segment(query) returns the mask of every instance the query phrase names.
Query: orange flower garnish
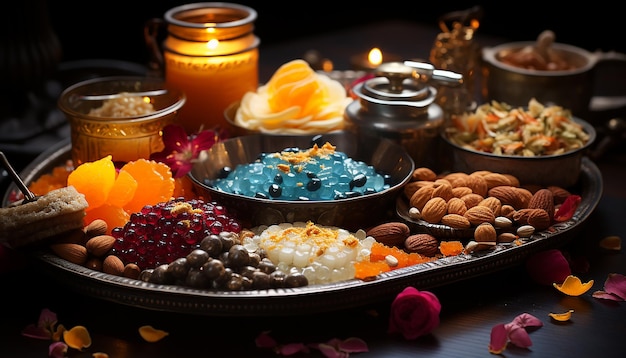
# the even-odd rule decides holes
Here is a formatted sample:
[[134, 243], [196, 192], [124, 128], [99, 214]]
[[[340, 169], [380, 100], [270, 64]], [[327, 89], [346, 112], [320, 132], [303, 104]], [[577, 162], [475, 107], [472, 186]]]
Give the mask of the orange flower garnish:
[[561, 322], [568, 321], [571, 317], [571, 316], [574, 311], [575, 310], [569, 310], [569, 311], [562, 313], [549, 313], [548, 315], [553, 319]]
[[169, 335], [169, 333], [165, 331], [157, 329], [149, 325], [144, 325], [139, 328], [139, 333], [143, 339], [147, 341], [148, 342], [156, 342], [162, 339], [168, 335]]
[[593, 285], [594, 281], [591, 280], [583, 284], [580, 279], [573, 275], [569, 275], [562, 284], [554, 283], [552, 284], [556, 289], [565, 294], [571, 296], [579, 296], [587, 292]]
[[70, 347], [79, 350], [90, 347], [92, 343], [90, 335], [86, 327], [82, 326], [76, 326], [68, 330], [63, 332], [63, 336], [65, 343]]
[[620, 251], [621, 249], [621, 238], [618, 236], [614, 235], [612, 236], [608, 236], [602, 239], [599, 243], [600, 247], [604, 249], [615, 251]]

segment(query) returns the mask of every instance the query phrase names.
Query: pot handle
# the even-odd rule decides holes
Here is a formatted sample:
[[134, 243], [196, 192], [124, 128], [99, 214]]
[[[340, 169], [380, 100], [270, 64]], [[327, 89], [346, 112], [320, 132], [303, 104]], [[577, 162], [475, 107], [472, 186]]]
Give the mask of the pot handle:
[[159, 18], [154, 18], [147, 21], [144, 26], [144, 41], [149, 51], [150, 57], [148, 64], [151, 74], [157, 77], [162, 77], [164, 70], [164, 59], [158, 40], [160, 31], [165, 27], [165, 21]]
[[[596, 79], [601, 78], [613, 79], [622, 78], [626, 75], [626, 54], [614, 51], [602, 52], [604, 51], [597, 51], [593, 53], [596, 59], [595, 69], [594, 70]], [[612, 88], [610, 90], [610, 95], [606, 94], [596, 94], [591, 98], [590, 109], [593, 112], [600, 112], [620, 108], [626, 106], [626, 87], [621, 81], [615, 80], [611, 80]]]

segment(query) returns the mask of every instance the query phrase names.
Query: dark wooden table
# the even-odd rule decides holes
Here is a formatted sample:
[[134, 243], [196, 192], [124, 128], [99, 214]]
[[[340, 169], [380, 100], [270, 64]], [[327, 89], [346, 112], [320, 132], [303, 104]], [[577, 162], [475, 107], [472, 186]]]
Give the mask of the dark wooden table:
[[[579, 297], [567, 297], [551, 287], [539, 286], [530, 279], [522, 264], [517, 266], [431, 289], [442, 303], [441, 324], [430, 334], [413, 341], [387, 335], [387, 328], [390, 300], [352, 309], [319, 314], [278, 317], [209, 317], [148, 310], [124, 305], [72, 292], [61, 282], [53, 281], [33, 265], [27, 263], [0, 274], [4, 306], [0, 328], [0, 357], [46, 357], [49, 342], [24, 337], [19, 333], [27, 324], [36, 323], [41, 309], [47, 308], [57, 313], [59, 322], [68, 327], [83, 325], [89, 330], [94, 344], [83, 352], [71, 351], [69, 357], [91, 357], [93, 352], [107, 352], [111, 358], [138, 357], [271, 357], [275, 353], [255, 347], [255, 339], [262, 331], [269, 331], [281, 343], [314, 343], [336, 338], [359, 337], [367, 342], [370, 352], [351, 355], [369, 357], [490, 357], [488, 350], [491, 328], [498, 323], [507, 323], [520, 313], [530, 313], [543, 321], [545, 326], [529, 334], [533, 344], [528, 350], [509, 346], [502, 356], [511, 357], [622, 357], [626, 349], [626, 302], [607, 302], [591, 297], [591, 293], [602, 288], [609, 273], [626, 274], [626, 257], [623, 251], [611, 252], [600, 249], [598, 241], [607, 236], [616, 235], [626, 239], [624, 220], [626, 216], [626, 145], [623, 140], [616, 142], [606, 153], [594, 159], [603, 174], [604, 193], [596, 210], [582, 226], [580, 233], [561, 249], [568, 254], [586, 258], [589, 263], [589, 271], [578, 275], [583, 281], [594, 280], [593, 289]], [[315, 49], [334, 60], [337, 69], [348, 69], [350, 56], [378, 45], [388, 52], [407, 57], [425, 58], [438, 29], [417, 24], [399, 22], [378, 24], [301, 40], [261, 49], [261, 79], [266, 80], [280, 64], [302, 56], [307, 50]], [[169, 336], [157, 343], [148, 343], [142, 340], [136, 331], [139, 326], [148, 324], [169, 332]], [[552, 321], [547, 314], [574, 309], [572, 320], [562, 323]], [[322, 356], [318, 351], [299, 356]], [[499, 41], [491, 38], [484, 41]]]

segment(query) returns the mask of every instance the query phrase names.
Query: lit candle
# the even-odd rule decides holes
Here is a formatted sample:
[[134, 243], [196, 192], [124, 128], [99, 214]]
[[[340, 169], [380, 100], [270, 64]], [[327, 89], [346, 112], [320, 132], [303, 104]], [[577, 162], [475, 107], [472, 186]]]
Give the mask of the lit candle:
[[378, 48], [374, 47], [369, 52], [365, 54], [354, 55], [351, 62], [353, 69], [358, 70], [373, 71], [380, 65], [384, 62], [395, 61], [399, 60], [399, 56], [389, 55], [390, 54], [383, 55], [382, 51]]
[[215, 127], [226, 128], [224, 112], [229, 105], [241, 99], [246, 92], [256, 90], [258, 86], [258, 48], [259, 40], [253, 33], [253, 22], [256, 18], [256, 12], [252, 9], [240, 5], [224, 3], [215, 3], [217, 7], [208, 7], [203, 3], [179, 6], [165, 13], [169, 36], [164, 40], [165, 79], [167, 84], [184, 92], [188, 98], [179, 115], [178, 122], [190, 133], [198, 132], [202, 128], [206, 129]]

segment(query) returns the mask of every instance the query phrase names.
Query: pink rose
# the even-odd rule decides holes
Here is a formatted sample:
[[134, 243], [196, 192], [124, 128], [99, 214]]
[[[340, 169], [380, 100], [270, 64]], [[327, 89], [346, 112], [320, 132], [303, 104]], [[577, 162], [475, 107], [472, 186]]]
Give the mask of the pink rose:
[[441, 305], [438, 299], [433, 293], [426, 291], [418, 291], [416, 288], [408, 286], [399, 294], [398, 294], [392, 303], [391, 308], [388, 332], [391, 334], [400, 333], [408, 340], [412, 340], [429, 333], [439, 325], [439, 316], [441, 309]]

